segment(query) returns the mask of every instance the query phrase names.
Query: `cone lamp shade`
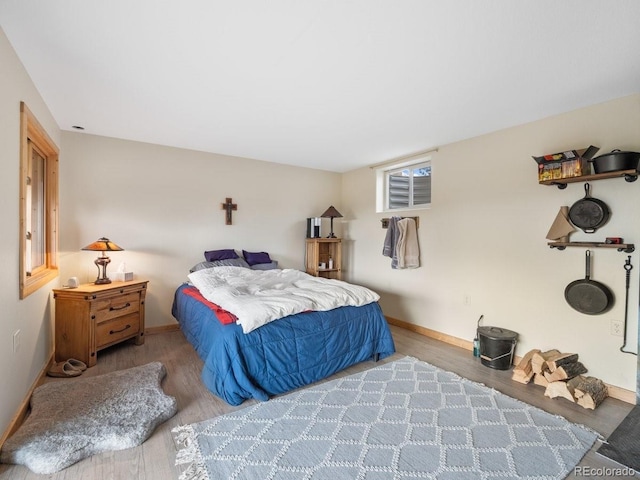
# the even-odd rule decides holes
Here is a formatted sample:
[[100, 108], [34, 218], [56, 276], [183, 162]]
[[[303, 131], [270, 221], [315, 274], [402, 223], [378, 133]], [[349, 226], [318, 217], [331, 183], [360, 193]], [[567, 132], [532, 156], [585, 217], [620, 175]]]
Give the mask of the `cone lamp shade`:
[[321, 216], [321, 217], [326, 218], [330, 218], [331, 226], [330, 231], [331, 229], [329, 236], [326, 238], [335, 238], [335, 236], [333, 230], [333, 219], [337, 217], [338, 218], [344, 217], [332, 206], [330, 206]]

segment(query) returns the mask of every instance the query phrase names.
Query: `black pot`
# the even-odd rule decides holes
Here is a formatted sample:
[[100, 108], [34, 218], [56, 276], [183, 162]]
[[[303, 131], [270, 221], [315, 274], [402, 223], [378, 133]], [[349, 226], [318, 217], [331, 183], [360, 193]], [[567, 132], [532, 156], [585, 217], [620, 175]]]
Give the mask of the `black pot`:
[[590, 196], [590, 187], [589, 183], [585, 183], [585, 197], [572, 205], [569, 211], [569, 219], [575, 226], [581, 229], [586, 233], [593, 233], [599, 228], [603, 226], [609, 219], [610, 211], [607, 205], [601, 200]]
[[640, 153], [638, 152], [621, 151], [616, 149], [609, 153], [601, 155], [590, 161], [593, 162], [595, 174], [623, 170], [638, 169], [640, 158]]

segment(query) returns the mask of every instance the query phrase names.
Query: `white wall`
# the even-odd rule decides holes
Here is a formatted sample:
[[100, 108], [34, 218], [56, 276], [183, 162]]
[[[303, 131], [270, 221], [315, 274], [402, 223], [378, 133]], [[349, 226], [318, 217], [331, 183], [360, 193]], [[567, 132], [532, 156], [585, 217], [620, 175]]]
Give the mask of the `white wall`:
[[[16, 55], [2, 30], [0, 30], [0, 164], [2, 173], [0, 177], [0, 190], [2, 197], [0, 204], [0, 222], [2, 229], [0, 236], [0, 305], [2, 313], [0, 317], [0, 418], [0, 432], [4, 431], [31, 386], [46, 363], [52, 350], [50, 302], [50, 289], [59, 285], [57, 279], [23, 300], [19, 299], [19, 196], [20, 138], [20, 101], [24, 101], [54, 142], [60, 147], [60, 135], [58, 127]], [[13, 334], [20, 330], [20, 348], [13, 354]]]
[[[591, 374], [609, 383], [636, 391], [636, 357], [618, 351], [623, 339], [610, 335], [610, 320], [624, 318], [624, 263], [628, 254], [602, 248], [593, 250], [593, 279], [610, 286], [616, 297], [614, 309], [602, 315], [588, 316], [572, 310], [564, 301], [564, 288], [570, 281], [584, 277], [584, 248], [571, 248], [561, 251], [549, 248], [545, 237], [560, 207], [569, 206], [584, 196], [583, 183], [572, 184], [565, 190], [537, 185], [536, 165], [531, 156], [596, 145], [602, 154], [616, 148], [640, 151], [640, 94], [442, 147], [433, 156], [433, 204], [430, 210], [410, 214], [420, 216], [419, 237], [422, 267], [411, 271], [390, 269], [390, 259], [381, 255], [385, 231], [381, 228], [380, 219], [387, 215], [375, 214], [375, 173], [367, 167], [343, 175], [343, 229], [352, 281], [368, 285], [380, 293], [383, 310], [389, 316], [467, 340], [473, 339], [477, 319], [484, 313], [484, 323], [514, 330], [521, 335], [516, 354], [522, 355], [532, 348], [553, 349], [578, 353]], [[571, 236], [572, 241], [603, 241], [608, 236], [619, 236], [640, 247], [640, 223], [637, 209], [640, 204], [640, 181], [628, 183], [619, 178], [592, 182], [592, 195], [606, 202], [612, 211], [611, 220], [593, 235], [579, 231]], [[637, 251], [631, 255], [633, 264], [631, 288], [628, 343], [635, 351], [637, 325], [640, 264]]]
[[[78, 276], [82, 282], [94, 281], [98, 273], [93, 261], [97, 254], [80, 249], [101, 236], [107, 237], [126, 250], [112, 253], [107, 273], [115, 272], [122, 261], [137, 277], [149, 280], [146, 307], [146, 327], [176, 323], [170, 313], [174, 291], [186, 278], [190, 267], [203, 260], [203, 251], [221, 248], [267, 252], [285, 268], [304, 268], [306, 217], [319, 216], [331, 203], [340, 208], [340, 175], [335, 173], [120, 140], [78, 133], [64, 132], [62, 137], [61, 184], [61, 206], [60, 210], [62, 263], [61, 277]], [[233, 225], [225, 226], [225, 212], [220, 208], [226, 197], [231, 197], [239, 207], [233, 214]], [[322, 228], [329, 229], [328, 219]]]

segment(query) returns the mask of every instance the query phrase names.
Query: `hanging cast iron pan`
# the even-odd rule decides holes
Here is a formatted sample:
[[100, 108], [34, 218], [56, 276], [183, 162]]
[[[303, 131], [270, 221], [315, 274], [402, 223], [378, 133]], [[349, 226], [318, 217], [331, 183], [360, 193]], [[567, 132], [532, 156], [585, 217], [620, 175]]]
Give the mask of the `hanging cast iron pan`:
[[590, 187], [589, 183], [585, 183], [585, 197], [572, 205], [569, 211], [569, 218], [574, 225], [582, 230], [586, 233], [594, 233], [597, 229], [601, 227], [609, 220], [610, 212], [608, 207], [603, 201], [590, 196]]
[[570, 283], [565, 289], [565, 298], [569, 305], [576, 310], [584, 314], [594, 315], [604, 313], [613, 306], [614, 299], [611, 290], [606, 286], [599, 282], [590, 279], [591, 257], [591, 253], [589, 249], [586, 252], [586, 270], [585, 279], [576, 280]]

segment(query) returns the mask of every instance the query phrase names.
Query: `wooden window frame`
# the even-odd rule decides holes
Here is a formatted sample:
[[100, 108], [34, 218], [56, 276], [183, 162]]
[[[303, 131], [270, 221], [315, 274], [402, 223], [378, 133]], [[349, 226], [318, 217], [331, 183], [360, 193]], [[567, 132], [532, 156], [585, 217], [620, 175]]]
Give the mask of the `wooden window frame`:
[[[59, 275], [58, 262], [58, 222], [59, 200], [58, 174], [59, 160], [59, 149], [23, 101], [20, 105], [20, 255], [20, 299], [26, 297], [48, 283]], [[31, 225], [26, 225], [29, 217], [27, 210], [30, 204], [27, 198], [31, 164], [31, 152], [34, 148], [45, 160], [43, 208], [44, 216], [43, 222], [44, 234], [44, 264], [28, 272], [29, 259], [32, 253], [29, 247], [28, 238]]]

